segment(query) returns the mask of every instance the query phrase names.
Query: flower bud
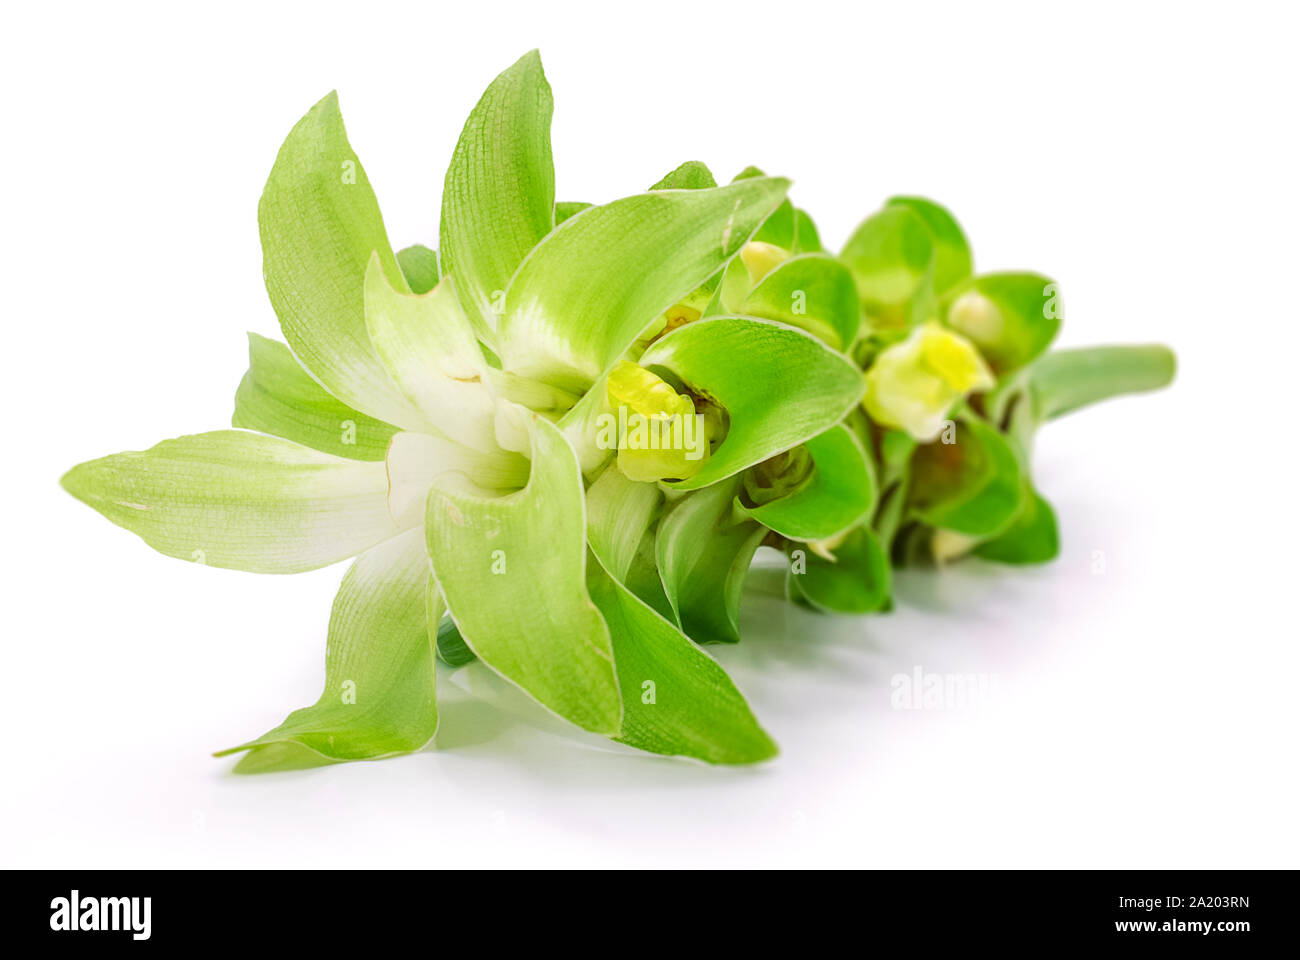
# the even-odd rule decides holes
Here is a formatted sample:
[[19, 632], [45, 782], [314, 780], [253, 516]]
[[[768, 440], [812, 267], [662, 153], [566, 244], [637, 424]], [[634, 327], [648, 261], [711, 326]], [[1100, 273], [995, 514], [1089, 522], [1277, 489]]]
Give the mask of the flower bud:
[[769, 243], [758, 241], [750, 241], [740, 250], [740, 257], [748, 274], [751, 287], [756, 285], [773, 269], [790, 258], [791, 254], [788, 250]]
[[1003, 335], [1004, 322], [1002, 314], [997, 305], [977, 290], [970, 290], [958, 296], [949, 309], [947, 320], [948, 325], [978, 344], [984, 345], [997, 343]]
[[813, 473], [814, 464], [806, 446], [802, 445], [778, 454], [758, 464], [744, 475], [743, 486], [746, 494], [753, 505], [760, 506], [788, 495], [803, 486]]

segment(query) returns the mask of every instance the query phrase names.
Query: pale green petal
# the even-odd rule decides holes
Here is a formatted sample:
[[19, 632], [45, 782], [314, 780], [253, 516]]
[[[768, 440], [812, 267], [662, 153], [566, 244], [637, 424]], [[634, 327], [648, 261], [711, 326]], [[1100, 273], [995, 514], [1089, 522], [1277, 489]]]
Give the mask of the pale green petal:
[[550, 418], [560, 417], [572, 409], [580, 401], [578, 396], [543, 382], [519, 376], [511, 372], [489, 367], [487, 371], [487, 383], [495, 398], [518, 404], [536, 412], [546, 414]]
[[589, 578], [591, 594], [608, 624], [613, 643], [624, 707], [622, 730], [616, 739], [635, 748], [662, 754], [687, 756], [713, 763], [732, 764], [752, 763], [768, 759], [777, 753], [776, 745], [757, 721], [744, 698], [720, 665], [677, 629], [593, 562]]
[[747, 296], [738, 311], [742, 314], [780, 321], [808, 331], [836, 350], [846, 350], [856, 338], [860, 324], [860, 307], [852, 275], [841, 263], [824, 254], [807, 254], [785, 261], [769, 272]]
[[525, 489], [499, 498], [480, 497], [435, 485], [429, 499], [426, 519], [429, 553], [450, 612], [466, 645], [484, 662], [555, 713], [590, 731], [617, 734], [622, 710], [608, 631], [585, 586], [587, 556], [582, 479], [575, 456], [557, 427], [536, 414], [526, 414], [532, 441], [532, 471]]
[[848, 428], [840, 424], [809, 440], [806, 445], [813, 462], [813, 471], [806, 485], [790, 494], [746, 510], [749, 516], [787, 538], [806, 541], [831, 538], [856, 525], [875, 506], [876, 490], [874, 474], [866, 453]]
[[423, 524], [425, 508], [431, 486], [438, 480], [490, 496], [519, 489], [526, 483], [529, 475], [529, 461], [519, 454], [499, 448], [486, 452], [475, 450], [440, 436], [400, 431], [393, 438], [388, 451], [387, 461], [390, 514], [402, 529]]
[[453, 277], [448, 277], [426, 295], [415, 295], [395, 290], [385, 278], [377, 256], [371, 259], [365, 286], [366, 323], [375, 348], [397, 386], [439, 433], [467, 447], [487, 451], [495, 448], [494, 429], [495, 402], [487, 384], [488, 367], [456, 296]]
[[657, 566], [656, 547], [656, 532], [652, 527], [644, 535], [623, 581], [624, 585], [665, 619], [675, 623], [677, 618], [664, 590], [662, 579]]
[[694, 393], [715, 400], [727, 411], [730, 421], [726, 437], [695, 476], [674, 485], [683, 489], [694, 489], [714, 483], [822, 433], [845, 416], [859, 400], [864, 389], [860, 372], [850, 360], [810, 335], [774, 322], [738, 317], [714, 317], [687, 324], [650, 346], [639, 361], [644, 367], [664, 369]]
[[147, 451], [123, 453], [77, 465], [61, 479], [66, 490], [166, 555], [210, 565], [266, 573], [293, 573], [314, 569], [351, 557], [400, 532], [388, 509], [388, 480], [384, 464], [338, 458], [279, 438], [248, 432], [229, 430], [188, 436], [162, 442]]
[[267, 290], [288, 343], [306, 368], [339, 400], [378, 419], [409, 429], [422, 427], [421, 416], [397, 390], [372, 347], [364, 321], [363, 282], [372, 253], [378, 253], [385, 274], [400, 290], [408, 287], [390, 246], [374, 193], [346, 136], [336, 96], [333, 92], [317, 104], [292, 130], [280, 151], [260, 200], [259, 219]]
[[603, 446], [598, 442], [602, 418], [615, 416], [606, 385], [606, 379], [603, 375], [560, 420], [559, 425], [577, 456], [584, 476], [594, 478], [604, 464], [614, 456], [615, 450], [613, 446]]
[[448, 168], [443, 189], [441, 235], [443, 274], [456, 276], [460, 296], [477, 336], [494, 347], [501, 298], [522, 258], [552, 229], [555, 221], [554, 176], [550, 139], [553, 99], [538, 53], [531, 50], [494, 80], [468, 117]]
[[551, 234], [531, 252], [512, 281], [506, 297], [506, 315], [501, 332], [501, 356], [506, 369], [579, 392], [589, 388], [612, 363], [618, 360], [643, 330], [662, 313], [698, 287], [739, 250], [760, 221], [783, 196], [789, 181], [763, 178], [714, 189], [651, 191], [588, 210]]
[[625, 582], [642, 540], [656, 518], [664, 497], [656, 484], [637, 482], [629, 479], [611, 462], [587, 490], [588, 539], [591, 549], [608, 572], [621, 582]]
[[375, 759], [420, 749], [432, 740], [438, 723], [435, 695], [435, 663], [425, 607], [431, 579], [422, 530], [413, 530], [363, 553], [348, 570], [337, 594], [330, 617], [324, 690], [315, 705], [292, 712], [283, 723], [254, 741], [217, 753], [217, 757], [242, 750], [253, 751], [236, 766], [236, 772], [259, 772], [300, 766], [301, 752], [283, 745], [303, 746], [325, 761]]
[[338, 456], [361, 460], [383, 460], [396, 427], [365, 415], [333, 397], [300, 365], [287, 346], [249, 332], [249, 367], [237, 390], [232, 425], [274, 435]]

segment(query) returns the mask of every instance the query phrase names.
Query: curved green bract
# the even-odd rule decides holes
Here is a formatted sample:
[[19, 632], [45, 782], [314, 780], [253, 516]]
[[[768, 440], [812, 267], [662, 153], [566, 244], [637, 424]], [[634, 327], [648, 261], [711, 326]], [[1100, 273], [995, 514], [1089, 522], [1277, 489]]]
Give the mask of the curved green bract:
[[967, 417], [957, 423], [957, 441], [951, 445], [939, 441], [918, 446], [912, 462], [911, 485], [912, 507], [915, 516], [932, 526], [977, 538], [991, 537], [1006, 529], [1018, 514], [1025, 501], [1026, 485], [1015, 450], [1000, 432], [975, 417]]
[[587, 554], [582, 481], [576, 458], [557, 427], [535, 414], [525, 413], [531, 440], [531, 473], [524, 489], [502, 497], [483, 497], [434, 482], [425, 515], [429, 555], [449, 611], [465, 644], [487, 665], [555, 713], [590, 731], [612, 735], [619, 731], [621, 706], [608, 630], [585, 588]]
[[986, 559], [1009, 564], [1026, 564], [1045, 563], [1055, 558], [1059, 552], [1059, 537], [1055, 512], [1049, 503], [1035, 491], [1031, 492], [1022, 509], [1010, 526], [995, 538], [977, 546], [974, 551], [975, 555]]
[[879, 538], [867, 525], [856, 527], [833, 551], [833, 561], [800, 545], [792, 545], [788, 550], [790, 567], [786, 576], [791, 596], [807, 601], [813, 607], [828, 612], [848, 614], [865, 614], [888, 609], [891, 595], [891, 572], [887, 553]]
[[423, 294], [433, 289], [438, 283], [440, 279], [439, 263], [436, 251], [418, 244], [401, 249], [395, 256], [412, 294]]
[[743, 301], [738, 313], [782, 322], [806, 330], [836, 350], [845, 350], [856, 338], [860, 323], [859, 303], [852, 276], [842, 264], [827, 255], [814, 253], [798, 256], [779, 265], [765, 276]]
[[694, 477], [672, 485], [680, 489], [697, 489], [715, 483], [824, 432], [847, 414], [858, 402], [864, 389], [859, 371], [848, 359], [806, 333], [772, 322], [749, 318], [724, 316], [691, 322], [651, 345], [641, 357], [641, 365], [667, 374], [695, 394], [718, 403], [729, 415], [728, 434]]
[[299, 363], [286, 345], [249, 332], [249, 367], [237, 389], [231, 425], [273, 435], [337, 456], [360, 460], [382, 461], [397, 428], [353, 409], [329, 394]]
[[615, 740], [648, 752], [691, 757], [717, 764], [751, 764], [776, 756], [777, 746], [759, 724], [744, 698], [720, 665], [684, 634], [593, 562], [590, 566], [588, 579], [591, 595], [609, 626], [623, 699], [623, 726]]
[[851, 431], [845, 425], [837, 425], [806, 442], [806, 447], [813, 461], [813, 471], [807, 483], [798, 490], [760, 506], [747, 508], [744, 512], [768, 528], [790, 539], [805, 541], [831, 538], [855, 525], [875, 507], [876, 485], [871, 462]]
[[[797, 247], [797, 227], [796, 212], [789, 199], [785, 199], [770, 214], [760, 226], [753, 236], [753, 241], [770, 244], [791, 251]], [[751, 165], [745, 168], [733, 179], [733, 183], [766, 176], [759, 167]]]
[[896, 205], [888, 207], [868, 218], [856, 229], [840, 254], [840, 259], [852, 272], [864, 312], [873, 326], [887, 329], [911, 326], [926, 319], [933, 298], [932, 283], [935, 255], [934, 239], [922, 216], [907, 206]]
[[757, 242], [768, 243], [786, 250], [794, 249], [796, 234], [795, 211], [790, 201], [786, 199], [776, 208], [755, 233], [753, 239]]
[[681, 497], [659, 522], [655, 541], [656, 563], [666, 598], [678, 624], [695, 642], [739, 642], [738, 618], [742, 587], [754, 554], [766, 533], [761, 525], [738, 514], [734, 505], [740, 482], [735, 478]]
[[588, 488], [586, 496], [588, 541], [591, 549], [606, 570], [621, 583], [625, 583], [643, 539], [657, 518], [664, 496], [656, 484], [631, 481], [611, 462]]
[[936, 293], [941, 295], [953, 287], [970, 277], [973, 269], [973, 259], [967, 238], [953, 215], [944, 207], [928, 199], [914, 196], [894, 196], [887, 202], [886, 207], [904, 207], [919, 216], [929, 230], [933, 241], [934, 258], [933, 284]]
[[519, 268], [506, 294], [506, 314], [500, 334], [502, 361], [508, 370], [578, 392], [585, 391], [630, 347], [640, 333], [663, 312], [697, 288], [737, 252], [769, 210], [783, 197], [789, 181], [767, 177], [715, 189], [651, 191], [582, 212], [539, 243]]
[[972, 340], [995, 373], [1000, 377], [1024, 367], [1045, 351], [1059, 331], [1063, 311], [1055, 283], [1043, 275], [1026, 272], [1008, 272], [982, 275], [964, 282], [948, 294], [943, 309], [946, 323]]

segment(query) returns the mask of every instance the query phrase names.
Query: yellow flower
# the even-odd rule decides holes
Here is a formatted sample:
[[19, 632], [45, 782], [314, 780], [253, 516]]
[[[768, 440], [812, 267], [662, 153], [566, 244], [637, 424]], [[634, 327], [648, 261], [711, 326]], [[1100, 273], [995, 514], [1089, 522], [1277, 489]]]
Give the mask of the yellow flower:
[[636, 364], [624, 361], [616, 366], [607, 379], [607, 394], [616, 418], [603, 433], [605, 441], [611, 445], [617, 435], [617, 466], [629, 479], [646, 482], [668, 479], [686, 479], [698, 473], [709, 456], [709, 431], [704, 417], [697, 414], [692, 397], [678, 393], [672, 386], [650, 371]]
[[995, 383], [987, 365], [973, 344], [963, 336], [932, 323], [918, 328], [907, 339], [883, 349], [864, 376], [866, 387], [863, 405], [870, 417], [882, 425], [904, 430], [921, 442], [930, 442], [937, 438], [954, 403], [971, 392], [990, 389]]

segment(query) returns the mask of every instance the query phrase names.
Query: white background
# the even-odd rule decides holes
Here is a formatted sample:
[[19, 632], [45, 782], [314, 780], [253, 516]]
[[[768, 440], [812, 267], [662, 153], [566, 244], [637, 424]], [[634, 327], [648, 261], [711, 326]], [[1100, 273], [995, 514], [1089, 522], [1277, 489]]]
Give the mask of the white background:
[[[0, 865], [37, 867], [387, 865], [1297, 866], [1296, 422], [1298, 237], [1295, 26], [1283, 5], [1153, 5], [703, 3], [680, 4], [289, 4], [17, 6], [6, 12], [3, 36], [4, 523]], [[753, 163], [789, 177], [832, 247], [891, 193], [925, 193], [954, 208], [974, 241], [978, 269], [1035, 268], [1059, 279], [1067, 304], [1063, 343], [1166, 340], [1178, 349], [1181, 373], [1172, 391], [1094, 408], [1043, 433], [1037, 479], [1059, 510], [1064, 546], [1056, 564], [1024, 572], [971, 564], [903, 577], [894, 616], [818, 620], [755, 592], [743, 609], [748, 642], [717, 652], [784, 750], [764, 769], [728, 770], [622, 753], [534, 727], [535, 716], [475, 673], [442, 677], [439, 749], [406, 758], [264, 777], [236, 777], [207, 753], [258, 734], [319, 695], [327, 614], [343, 566], [296, 577], [260, 577], [167, 560], [60, 491], [57, 477], [75, 462], [227, 424], [250, 330], [279, 335], [261, 283], [255, 204], [282, 137], [327, 90], [338, 88], [352, 141], [376, 186], [394, 245], [435, 244], [443, 172], [465, 116], [497, 71], [539, 46], [557, 101], [553, 134], [559, 199], [601, 201], [643, 189], [686, 158], [706, 160], [722, 179]], [[914, 670], [998, 675], [997, 695], [979, 710], [892, 710], [890, 677]]]

